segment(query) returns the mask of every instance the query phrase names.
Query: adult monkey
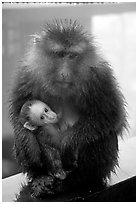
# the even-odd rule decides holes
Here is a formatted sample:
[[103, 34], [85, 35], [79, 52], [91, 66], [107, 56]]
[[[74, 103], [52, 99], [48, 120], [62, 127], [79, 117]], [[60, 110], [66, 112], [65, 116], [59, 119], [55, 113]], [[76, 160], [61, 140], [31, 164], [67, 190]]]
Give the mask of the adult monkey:
[[[60, 191], [84, 187], [90, 188], [94, 191], [101, 189], [106, 185], [106, 178], [110, 176], [111, 171], [114, 171], [118, 158], [118, 141], [117, 137], [121, 135], [127, 124], [124, 98], [118, 87], [110, 66], [98, 53], [92, 38], [88, 37], [83, 31], [82, 27], [75, 22], [67, 19], [62, 21], [55, 21], [54, 23], [45, 25], [44, 29], [40, 35], [35, 35], [30, 47], [23, 60], [20, 66], [11, 97], [11, 108], [10, 106], [11, 120], [14, 128], [15, 136], [15, 145], [14, 147], [16, 158], [23, 172], [26, 173], [31, 180], [30, 186], [33, 191], [33, 196], [37, 197], [43, 194], [46, 195], [50, 192], [56, 193]], [[35, 132], [31, 132], [24, 128], [20, 122], [19, 117], [21, 108], [27, 100], [40, 100], [47, 104], [56, 114], [60, 114], [62, 121], [59, 132], [47, 142], [46, 137], [49, 134], [45, 128], [41, 127]], [[65, 180], [59, 182], [53, 177], [48, 176], [47, 162], [45, 156], [45, 150], [47, 143], [56, 148], [60, 152], [63, 168], [70, 171], [70, 173]], [[63, 128], [62, 124], [67, 124]]]

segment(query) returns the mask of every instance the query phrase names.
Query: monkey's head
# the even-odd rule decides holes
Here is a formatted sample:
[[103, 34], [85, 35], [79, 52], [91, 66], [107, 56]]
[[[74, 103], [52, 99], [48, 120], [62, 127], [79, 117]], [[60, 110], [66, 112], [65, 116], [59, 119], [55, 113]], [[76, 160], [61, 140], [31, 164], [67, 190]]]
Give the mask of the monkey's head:
[[39, 126], [44, 126], [44, 125], [56, 123], [58, 121], [57, 114], [51, 110], [49, 106], [41, 101], [37, 100], [30, 100], [32, 101], [27, 101], [22, 107], [21, 111], [20, 112], [20, 120], [25, 128], [31, 130], [31, 131], [36, 129]]
[[56, 96], [56, 95], [65, 97], [71, 95], [76, 95], [76, 93], [80, 93], [84, 91], [85, 93], [85, 82], [88, 82], [90, 75], [90, 67], [96, 65], [98, 59], [95, 50], [95, 46], [91, 44], [89, 38], [83, 31], [81, 26], [75, 22], [65, 20], [63, 21], [57, 21], [52, 24], [46, 24], [44, 29], [40, 35], [36, 35], [33, 40], [33, 45], [30, 53], [27, 58], [27, 66], [32, 68], [31, 69], [35, 74], [37, 81], [39, 81], [44, 89], [53, 95]]

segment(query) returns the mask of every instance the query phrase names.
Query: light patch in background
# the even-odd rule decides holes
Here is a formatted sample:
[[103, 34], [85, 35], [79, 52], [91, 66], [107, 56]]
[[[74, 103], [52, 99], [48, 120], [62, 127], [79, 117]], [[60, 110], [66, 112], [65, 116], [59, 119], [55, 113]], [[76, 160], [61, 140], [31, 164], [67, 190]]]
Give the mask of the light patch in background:
[[102, 48], [101, 52], [110, 63], [112, 65], [115, 75], [128, 104], [127, 107], [129, 124], [130, 126], [129, 133], [129, 137], [133, 137], [136, 136], [136, 111], [135, 113], [136, 107], [136, 14], [133, 12], [126, 13], [101, 15], [96, 15], [92, 17], [92, 21], [91, 31], [94, 36], [96, 36], [95, 40], [98, 46]]

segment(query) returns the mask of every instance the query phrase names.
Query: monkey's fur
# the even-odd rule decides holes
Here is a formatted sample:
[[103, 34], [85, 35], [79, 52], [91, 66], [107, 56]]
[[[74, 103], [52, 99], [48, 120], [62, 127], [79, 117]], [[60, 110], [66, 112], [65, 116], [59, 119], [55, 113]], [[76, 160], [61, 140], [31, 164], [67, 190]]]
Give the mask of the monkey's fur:
[[[35, 36], [19, 68], [18, 74], [12, 91], [10, 113], [15, 135], [15, 144], [14, 148], [16, 159], [22, 170], [31, 179], [29, 185], [36, 186], [33, 189], [34, 196], [38, 189], [41, 197], [42, 191], [46, 197], [49, 189], [54, 193], [81, 188], [90, 188], [93, 192], [102, 189], [106, 184], [106, 179], [118, 164], [118, 136], [122, 135], [123, 130], [127, 127], [127, 123], [125, 107], [125, 102], [122, 94], [119, 89], [109, 64], [99, 55], [92, 39], [83, 32], [82, 27], [75, 22], [65, 20], [63, 21], [57, 21], [52, 24], [47, 24], [41, 34]], [[68, 124], [67, 128], [63, 128], [57, 136], [49, 141], [50, 145], [59, 150], [64, 170], [71, 170], [70, 174], [62, 182], [58, 182], [55, 178], [47, 178], [48, 169], [45, 154], [45, 149], [47, 145], [46, 135], [48, 134], [45, 128], [41, 127], [34, 133], [25, 129], [19, 121], [19, 116], [21, 108], [26, 101], [35, 99], [43, 101], [56, 113], [62, 112], [62, 120]]]

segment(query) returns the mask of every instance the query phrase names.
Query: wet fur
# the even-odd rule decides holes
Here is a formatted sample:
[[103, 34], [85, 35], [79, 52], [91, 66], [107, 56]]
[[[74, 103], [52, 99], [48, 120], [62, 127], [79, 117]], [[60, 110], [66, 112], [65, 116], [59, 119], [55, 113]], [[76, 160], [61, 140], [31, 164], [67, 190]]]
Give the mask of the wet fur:
[[[49, 144], [55, 147], [59, 150], [64, 169], [68, 170], [73, 169], [66, 179], [61, 182], [58, 187], [52, 188], [54, 192], [69, 190], [74, 188], [87, 187], [95, 191], [105, 186], [107, 177], [110, 177], [110, 173], [115, 170], [116, 165], [118, 165], [118, 136], [121, 136], [123, 131], [127, 125], [125, 106], [125, 102], [123, 96], [118, 87], [110, 66], [98, 53], [94, 45], [93, 40], [83, 33], [82, 28], [74, 22], [59, 22], [52, 25], [50, 24], [46, 25], [44, 30], [41, 35], [37, 35], [22, 62], [20, 66], [12, 92], [11, 99], [10, 113], [15, 135], [15, 143], [14, 150], [16, 159], [23, 172], [28, 174], [28, 177], [34, 180], [43, 176], [47, 176], [48, 171], [48, 167], [45, 155], [45, 144]], [[26, 101], [35, 99], [40, 100], [47, 104], [54, 112], [65, 112], [62, 110], [75, 110], [75, 115], [71, 116], [70, 120], [77, 118], [67, 129], [60, 132], [58, 142], [50, 141], [45, 140], [47, 133], [43, 127], [33, 133], [25, 129], [19, 121], [19, 117], [21, 108]], [[59, 74], [63, 65], [61, 61], [52, 56], [49, 51], [50, 47], [54, 47], [54, 52], [60, 49], [63, 50], [64, 45], [70, 49], [75, 46], [74, 50], [79, 52], [80, 56], [75, 63], [69, 62], [70, 71], [68, 79], [71, 83], [68, 90], [57, 87], [54, 82], [56, 79], [61, 80]], [[69, 116], [65, 114], [62, 119], [66, 122]], [[76, 158], [77, 164], [75, 168], [71, 167]], [[51, 46], [54, 40], [59, 45]], [[26, 201], [31, 198], [27, 197]]]

